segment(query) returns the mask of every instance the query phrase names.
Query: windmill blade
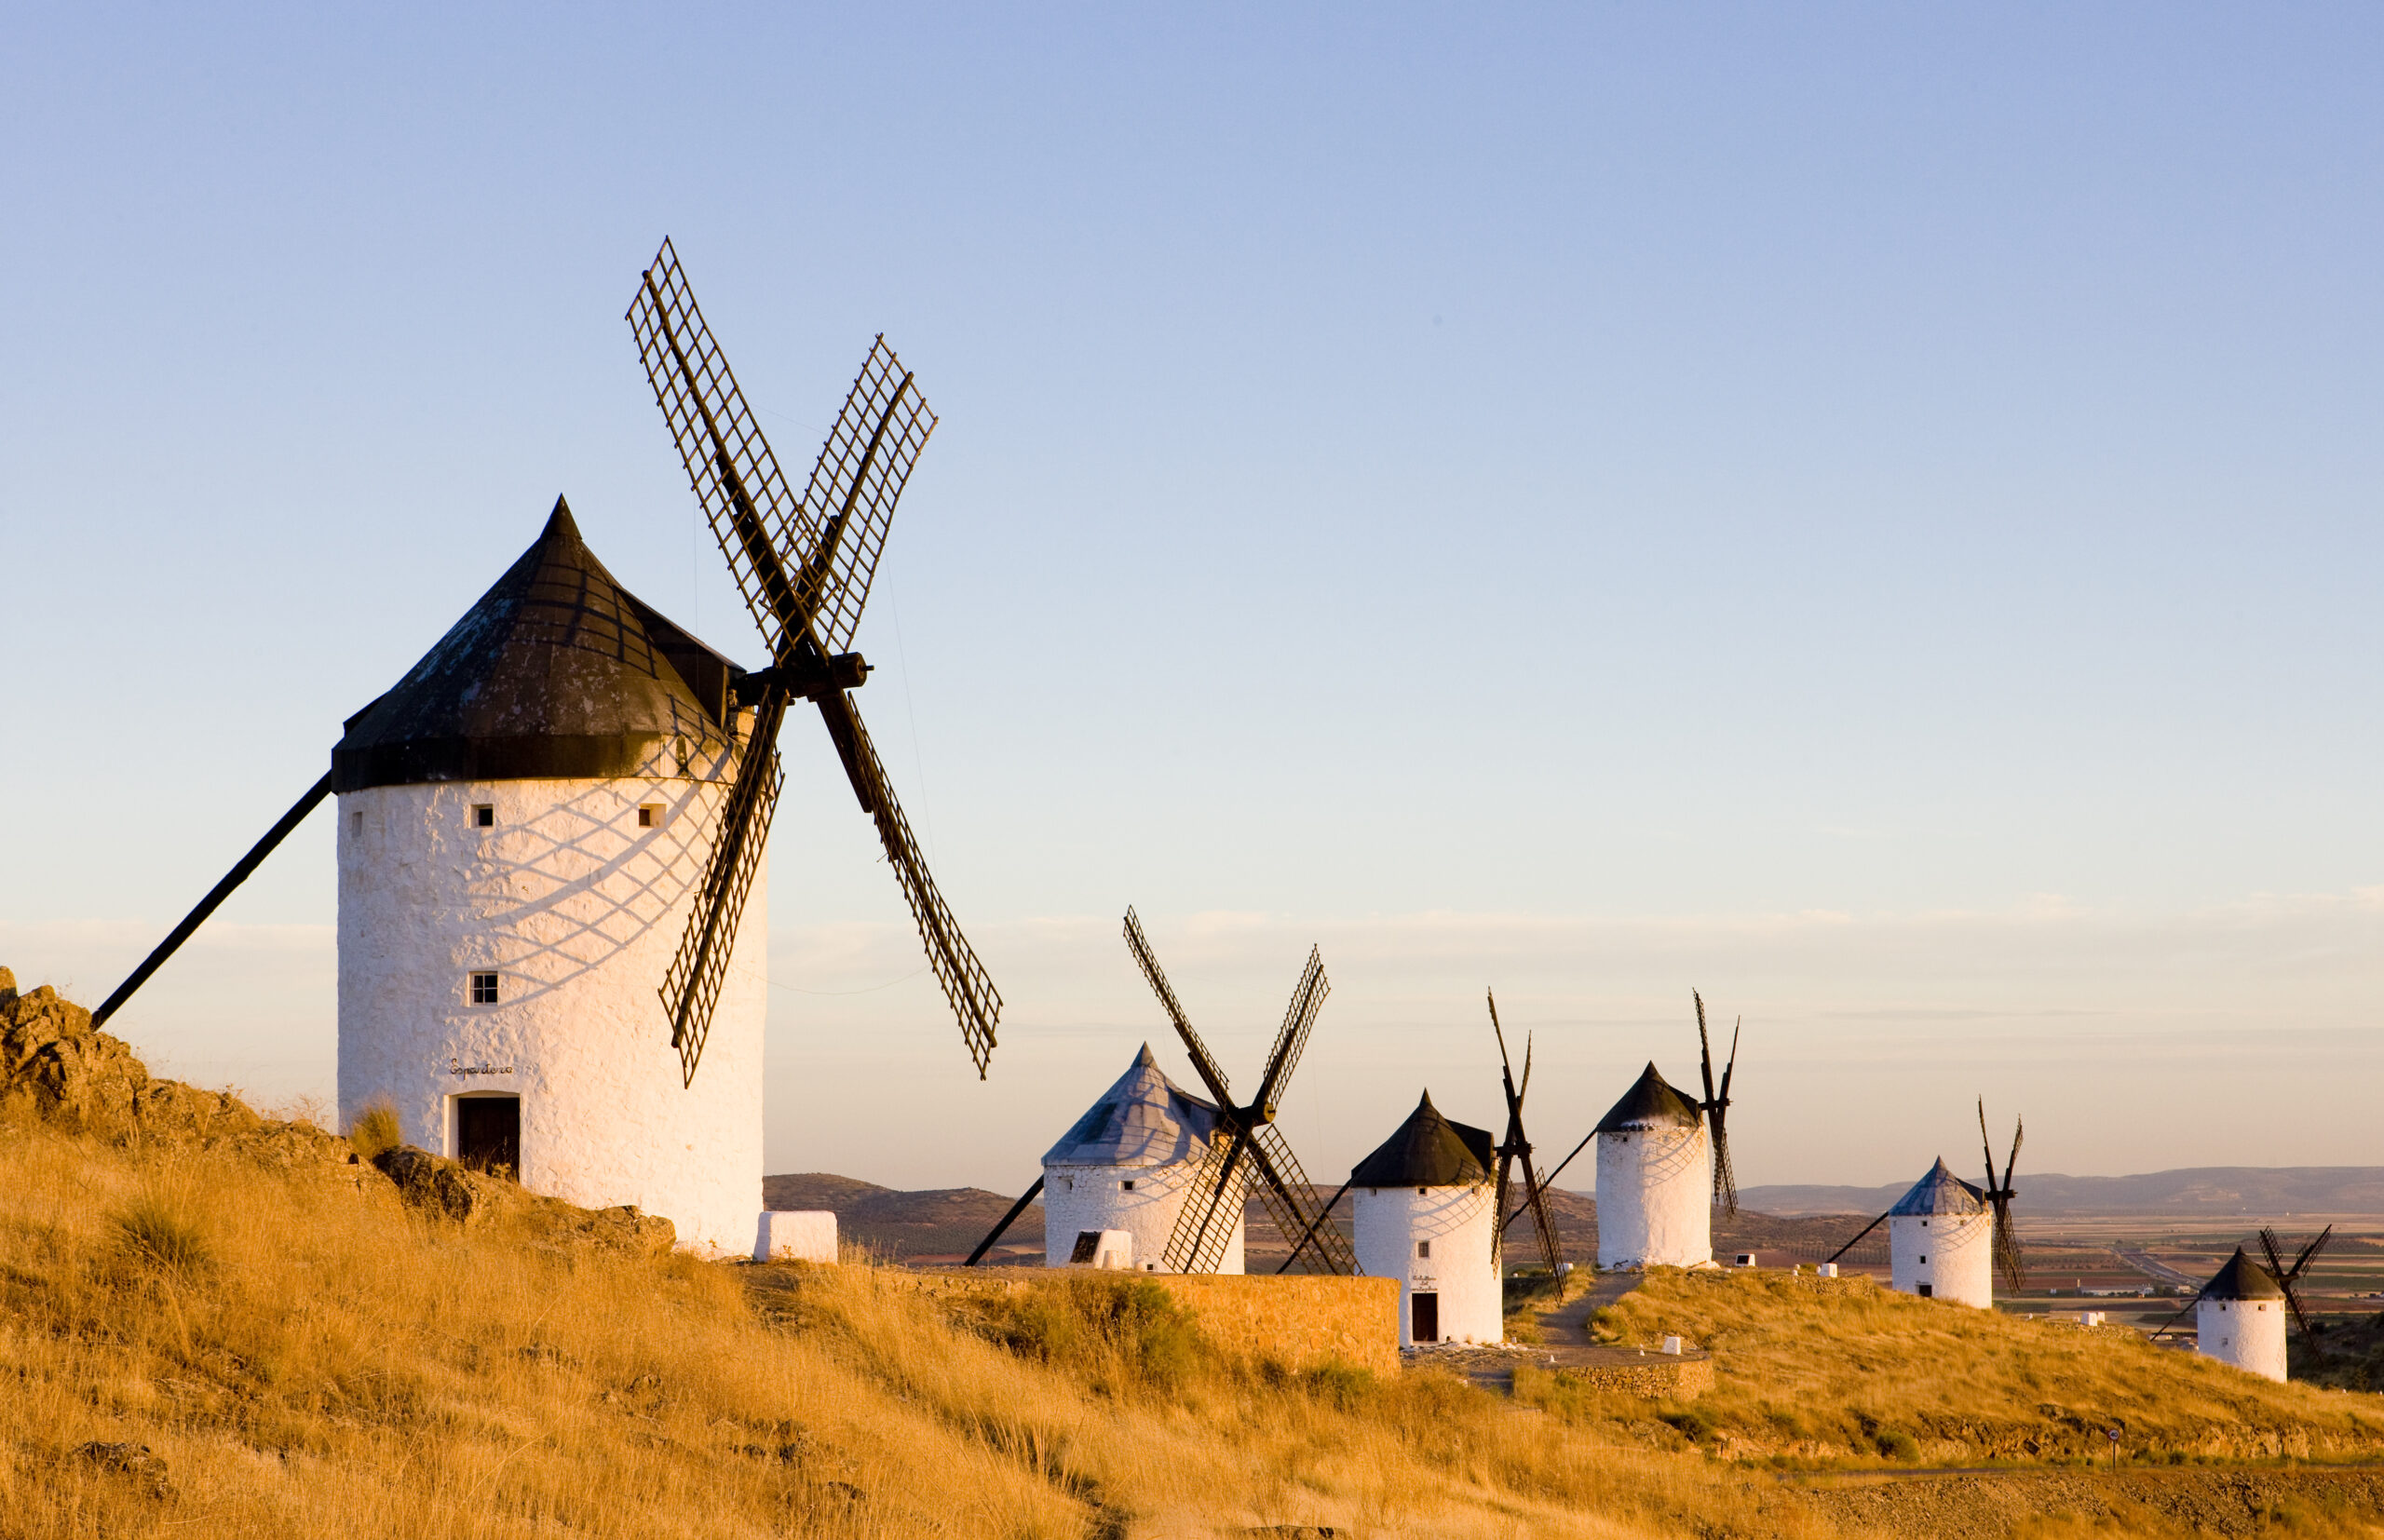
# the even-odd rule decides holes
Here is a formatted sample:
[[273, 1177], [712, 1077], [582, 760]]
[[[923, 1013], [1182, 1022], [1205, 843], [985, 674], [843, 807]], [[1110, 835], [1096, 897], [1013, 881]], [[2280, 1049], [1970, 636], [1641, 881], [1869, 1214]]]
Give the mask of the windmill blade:
[[1742, 1016], [1734, 1020], [1733, 1036], [1728, 1059], [1721, 1080], [1720, 1100], [1726, 1103], [1729, 1101], [1735, 1072], [1735, 1061], [1743, 1023]]
[[2009, 1289], [2015, 1292], [2025, 1288], [2027, 1276], [2024, 1254], [2012, 1222], [2008, 1191], [1993, 1202], [1994, 1218], [1993, 1258]]
[[862, 807], [872, 816], [918, 929], [929, 962], [955, 1014], [981, 1079], [984, 1077], [996, 1042], [1002, 998], [961, 931], [932, 878], [849, 693], [833, 689], [819, 698], [819, 709]]
[[1291, 1000], [1267, 1060], [1266, 1072], [1254, 1104], [1262, 1121], [1272, 1119], [1304, 1049], [1317, 1015], [1331, 988], [1321, 961], [1321, 949], [1314, 946]]
[[1544, 1260], [1551, 1277], [1556, 1277], [1563, 1258], [1553, 1222], [1545, 1203], [1545, 1183], [1537, 1176], [1527, 1159], [1524, 1163], [1527, 1207], [1532, 1215]]
[[838, 420], [823, 443], [802, 507], [827, 515], [799, 574], [798, 591], [810, 599], [814, 635], [831, 655], [847, 646], [857, 627], [895, 508], [912, 469], [937, 423], [912, 380], [880, 333], [858, 374]]
[[2012, 1175], [2016, 1166], [2016, 1160], [2024, 1137], [2024, 1120], [2015, 1117], [2015, 1135], [2004, 1169], [2003, 1178], [2000, 1186], [2009, 1194], [2012, 1188]]
[[874, 346], [820, 455], [806, 499], [794, 497], [695, 300], [670, 243], [666, 239], [629, 313], [645, 367], [693, 487], [776, 662], [790, 661], [808, 640], [825, 655], [849, 643], [903, 482], [936, 422], [881, 336]]
[[1727, 1136], [1723, 1106], [1717, 1102], [1711, 1114], [1714, 1159], [1714, 1197], [1726, 1215], [1735, 1217], [1739, 1210], [1738, 1192]]
[[1276, 1270], [1278, 1276], [1287, 1274], [1292, 1264], [1310, 1244], [1319, 1229], [1324, 1225], [1333, 1210], [1353, 1183], [1346, 1182], [1319, 1210]]
[[1252, 1127], [1248, 1141], [1252, 1159], [1260, 1176], [1259, 1196], [1270, 1218], [1286, 1239], [1313, 1231], [1312, 1246], [1329, 1273], [1352, 1277], [1360, 1271], [1349, 1240], [1330, 1225], [1318, 1223], [1318, 1210], [1312, 1189], [1288, 1142], [1273, 1124], [1264, 1123]]
[[683, 1061], [683, 1086], [691, 1085], [725, 980], [743, 910], [766, 844], [767, 833], [783, 779], [775, 743], [789, 700], [783, 690], [770, 690], [755, 711], [754, 727], [742, 747], [712, 849], [683, 940], [658, 993], [671, 1024], [671, 1041]]
[[2327, 1245], [2330, 1240], [2334, 1226], [2331, 1223], [2299, 1253], [2292, 1266], [2292, 1276], [2297, 1278], [2303, 1275]]
[[1242, 1196], [1247, 1178], [1238, 1180], [1247, 1145], [1247, 1131], [1239, 1123], [1220, 1123], [1221, 1138], [1212, 1133], [1205, 1157], [1192, 1178], [1162, 1256], [1162, 1265], [1176, 1273], [1215, 1273], [1222, 1264], [1230, 1245], [1234, 1224], [1243, 1212]]
[[2279, 1284], [2294, 1323], [2307, 1340], [2310, 1334], [2310, 1327], [2299, 1298], [2296, 1277], [2287, 1267], [2282, 1259], [2281, 1243], [2272, 1229], [2263, 1226], [2258, 1233], [2258, 1240], [2268, 1262], [2269, 1270]]
[[1716, 1101], [1714, 1077], [1713, 1073], [1705, 1011], [1700, 992], [1693, 991], [1693, 998], [1700, 1043], [1700, 1069], [1705, 1100], [1709, 1106]]
[[1992, 1155], [1991, 1140], [1986, 1127], [1982, 1096], [1978, 1102], [1978, 1114], [1985, 1169], [1986, 1186], [1990, 1193], [2000, 1190], [2001, 1184], [1997, 1182], [1996, 1167]]
[[1493, 1024], [1495, 1036], [1501, 1055], [1502, 1070], [1507, 1081], [1510, 1099], [1515, 1095], [1510, 1060], [1495, 1004], [1495, 991], [1485, 989], [1485, 999], [1489, 1015]]
[[183, 944], [194, 932], [308, 815], [332, 790], [332, 775], [327, 771], [208, 893], [193, 910], [92, 1014], [93, 1028], [101, 1027]]
[[1189, 1021], [1146, 939], [1133, 908], [1130, 907], [1124, 918], [1124, 935], [1131, 952], [1178, 1033], [1194, 1065], [1222, 1112], [1232, 1105], [1226, 1076]]

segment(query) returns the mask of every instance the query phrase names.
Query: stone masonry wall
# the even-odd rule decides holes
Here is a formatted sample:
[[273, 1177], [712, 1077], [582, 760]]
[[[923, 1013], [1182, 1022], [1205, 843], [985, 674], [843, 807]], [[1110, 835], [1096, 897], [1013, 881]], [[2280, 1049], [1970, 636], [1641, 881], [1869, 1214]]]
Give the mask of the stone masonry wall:
[[[1388, 1375], [1398, 1371], [1396, 1279], [1317, 1276], [1112, 1274], [1095, 1276], [1150, 1282], [1167, 1290], [1191, 1315], [1204, 1335], [1225, 1352], [1248, 1358], [1271, 1360], [1295, 1371], [1334, 1362]], [[887, 1269], [887, 1280], [941, 1297], [1000, 1296], [1056, 1286], [1077, 1274], [1074, 1269]]]

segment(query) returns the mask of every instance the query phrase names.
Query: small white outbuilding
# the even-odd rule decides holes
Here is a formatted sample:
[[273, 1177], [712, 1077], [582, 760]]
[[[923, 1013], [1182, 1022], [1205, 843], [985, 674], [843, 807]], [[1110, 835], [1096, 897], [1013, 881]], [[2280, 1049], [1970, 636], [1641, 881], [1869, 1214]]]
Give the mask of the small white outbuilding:
[[1990, 1309], [1992, 1304], [1993, 1213], [1981, 1190], [1955, 1176], [1941, 1158], [1888, 1212], [1891, 1288], [1899, 1291]]
[[[1161, 1070], [1146, 1043], [1128, 1069], [1042, 1157], [1047, 1265], [1057, 1267], [1073, 1263], [1080, 1237], [1119, 1231], [1131, 1237], [1131, 1249], [1121, 1260], [1100, 1264], [1158, 1270], [1194, 1178], [1208, 1155], [1218, 1124], [1215, 1104], [1179, 1088]], [[1217, 1272], [1234, 1274], [1244, 1272], [1243, 1194], [1246, 1187], [1246, 1168], [1222, 1199], [1232, 1217], [1229, 1241]], [[1115, 1236], [1095, 1243], [1095, 1256], [1118, 1254]]]
[[1494, 1137], [1489, 1132], [1448, 1120], [1435, 1109], [1427, 1092], [1399, 1130], [1352, 1169], [1353, 1248], [1361, 1274], [1400, 1280], [1399, 1345], [1445, 1341], [1493, 1344], [1504, 1340]]
[[2202, 1290], [2196, 1304], [2197, 1350], [2203, 1355], [2280, 1383], [2288, 1379], [2286, 1340], [2287, 1309], [2283, 1290], [2273, 1275], [2240, 1248]]
[[1712, 1265], [1713, 1151], [1698, 1102], [1669, 1085], [1650, 1061], [1641, 1076], [1596, 1126], [1599, 1267], [1643, 1268], [1655, 1265], [1706, 1266]]

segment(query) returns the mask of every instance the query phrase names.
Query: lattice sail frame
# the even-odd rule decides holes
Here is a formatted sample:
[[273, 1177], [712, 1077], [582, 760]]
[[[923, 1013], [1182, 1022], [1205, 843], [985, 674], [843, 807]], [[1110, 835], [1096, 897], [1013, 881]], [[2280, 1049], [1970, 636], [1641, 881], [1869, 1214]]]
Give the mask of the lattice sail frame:
[[965, 1042], [982, 1080], [986, 1077], [990, 1058], [996, 1047], [1002, 999], [990, 976], [968, 942], [927, 868], [906, 817], [886, 777], [881, 760], [848, 693], [837, 692], [820, 701], [820, 709], [863, 804], [877, 825], [882, 843], [926, 946], [928, 961], [961, 1027]]
[[[692, 293], [670, 244], [666, 239], [629, 314], [647, 371], [694, 488], [741, 592], [777, 661], [786, 661], [801, 648], [801, 627], [788, 614], [807, 617], [810, 635], [825, 655], [847, 650], [858, 625], [901, 491], [937, 422], [881, 333], [877, 337], [822, 448], [803, 498], [794, 496]], [[793, 590], [786, 594], [748, 550], [737, 493], [740, 487], [751, 502], [762, 541], [774, 552], [800, 554], [789, 570]], [[725, 452], [733, 478], [719, 463]]]
[[755, 711], [755, 726], [741, 756], [724, 817], [681, 944], [657, 993], [672, 1027], [672, 1043], [683, 1063], [683, 1086], [691, 1086], [728, 968], [743, 909], [767, 843], [767, 834], [785, 776], [774, 743], [787, 701], [782, 695], [775, 695]]

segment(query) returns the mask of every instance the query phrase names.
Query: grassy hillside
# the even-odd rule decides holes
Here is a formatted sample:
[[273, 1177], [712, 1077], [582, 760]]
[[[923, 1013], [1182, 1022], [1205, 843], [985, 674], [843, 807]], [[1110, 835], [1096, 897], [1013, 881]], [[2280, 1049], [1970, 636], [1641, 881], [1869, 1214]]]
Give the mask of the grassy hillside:
[[[54, 996], [11, 1002], [0, 988], [0, 1535], [438, 1537], [718, 1535], [1137, 1537], [1334, 1533], [1376, 1537], [2067, 1533], [2204, 1530], [2384, 1535], [2384, 1478], [2222, 1463], [2275, 1450], [2338, 1460], [2384, 1454], [2384, 1410], [2374, 1398], [2268, 1385], [2129, 1341], [1775, 1275], [1658, 1274], [1596, 1317], [1605, 1336], [1632, 1343], [1676, 1331], [1714, 1348], [1719, 1385], [1681, 1406], [1592, 1393], [1568, 1376], [1519, 1370], [1512, 1398], [1427, 1367], [1379, 1379], [1332, 1367], [1301, 1374], [1219, 1353], [1147, 1282], [1075, 1275], [999, 1304], [935, 1294], [892, 1268], [714, 1265], [657, 1250], [634, 1215], [588, 1213], [421, 1181], [402, 1189], [329, 1132], [160, 1081]], [[2110, 1417], [2124, 1418], [2140, 1488], [2081, 1463]], [[1927, 1477], [1925, 1462], [2010, 1461], [1995, 1479]]]
[[[1655, 1344], [1670, 1333], [1714, 1353], [1717, 1388], [1670, 1417], [1674, 1434], [1727, 1458], [1774, 1463], [1861, 1462], [1971, 1465], [1986, 1461], [2093, 1462], [2111, 1456], [2107, 1429], [2120, 1429], [2119, 1458], [2139, 1466], [2273, 1457], [2367, 1460], [2384, 1456], [2384, 1398], [2297, 1384], [2277, 1385], [2187, 1352], [2154, 1345], [2124, 1327], [2092, 1329], [1896, 1294], [1863, 1277], [1827, 1280], [1770, 1271], [1686, 1272], [1657, 1268], [1643, 1285], [1591, 1318], [1596, 1336], [1626, 1345]], [[1569, 1396], [1553, 1376], [1521, 1372], [1517, 1394], [1585, 1422], [1612, 1422], [1629, 1410], [1601, 1398]]]

